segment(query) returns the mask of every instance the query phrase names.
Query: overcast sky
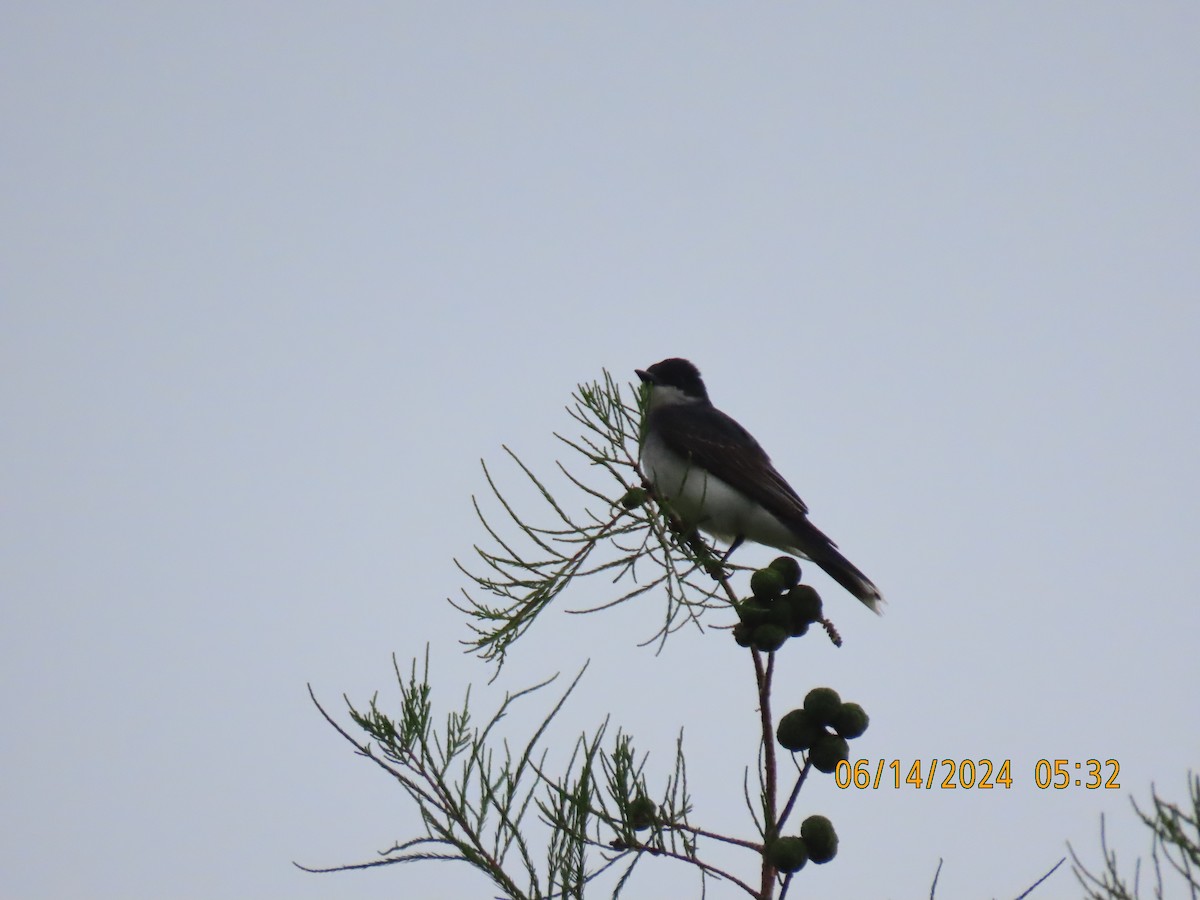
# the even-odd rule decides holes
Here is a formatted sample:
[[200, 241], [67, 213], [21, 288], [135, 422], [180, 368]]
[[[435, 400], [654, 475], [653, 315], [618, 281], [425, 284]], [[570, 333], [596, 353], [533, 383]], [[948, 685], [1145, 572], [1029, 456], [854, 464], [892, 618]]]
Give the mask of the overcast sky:
[[[493, 889], [464, 866], [427, 865], [316, 877], [291, 867], [361, 861], [420, 830], [412, 806], [317, 716], [304, 685], [340, 712], [342, 698], [395, 700], [392, 664], [430, 651], [438, 700], [451, 707], [469, 683], [481, 714], [511, 690], [593, 661], [550, 741], [558, 753], [609, 715], [649, 752], [651, 781], [669, 773], [676, 732], [683, 727], [698, 826], [750, 836], [741, 780], [755, 753], [755, 702], [749, 658], [721, 631], [679, 633], [661, 654], [636, 646], [659, 625], [660, 596], [591, 618], [563, 613], [613, 596], [608, 582], [581, 583], [518, 644], [500, 679], [458, 646], [469, 629], [445, 600], [464, 584], [452, 562], [485, 538], [469, 499], [486, 488], [478, 460], [515, 484], [502, 443], [548, 473], [572, 424], [563, 409], [575, 384], [680, 355], [700, 365], [714, 401], [753, 431], [832, 537], [889, 599], [881, 619], [813, 571], [846, 646], [806, 638], [781, 652], [775, 704], [784, 711], [821, 683], [866, 706], [872, 726], [852, 749], [866, 759], [1012, 759], [1011, 791], [837, 791], [828, 778], [809, 783], [797, 809], [831, 816], [842, 839], [837, 860], [803, 872], [791, 897], [922, 897], [944, 857], [938, 897], [1014, 897], [1074, 846], [1098, 862], [1100, 814], [1123, 861], [1148, 850], [1128, 799], [1183, 798], [1187, 769], [1200, 767], [1198, 489], [1200, 353], [1200, 7], [1193, 3], [795, 4], [610, 3], [166, 4], [7, 3], [0, 13], [0, 581], [3, 711], [0, 894], [7, 898], [493, 897]], [[1038, 758], [1119, 759], [1121, 790], [1038, 791], [1032, 773]], [[652, 859], [625, 897], [699, 896], [692, 872]], [[506, 722], [520, 740], [550, 703], [546, 695]], [[1065, 868], [1034, 897], [1078, 896]]]

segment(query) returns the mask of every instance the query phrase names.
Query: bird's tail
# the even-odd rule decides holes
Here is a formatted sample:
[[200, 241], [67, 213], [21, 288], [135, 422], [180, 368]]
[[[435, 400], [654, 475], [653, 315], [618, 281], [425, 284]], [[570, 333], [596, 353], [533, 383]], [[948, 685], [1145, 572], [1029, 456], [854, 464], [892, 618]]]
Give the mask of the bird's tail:
[[797, 548], [809, 559], [815, 563], [839, 584], [875, 613], [882, 614], [880, 607], [884, 600], [880, 591], [868, 577], [845, 557], [828, 537], [804, 518], [801, 522], [790, 523], [797, 537], [803, 537], [802, 546]]
[[880, 607], [884, 600], [880, 591], [867, 576], [847, 559], [832, 545], [813, 556], [813, 561], [831, 577], [876, 614], [882, 614]]

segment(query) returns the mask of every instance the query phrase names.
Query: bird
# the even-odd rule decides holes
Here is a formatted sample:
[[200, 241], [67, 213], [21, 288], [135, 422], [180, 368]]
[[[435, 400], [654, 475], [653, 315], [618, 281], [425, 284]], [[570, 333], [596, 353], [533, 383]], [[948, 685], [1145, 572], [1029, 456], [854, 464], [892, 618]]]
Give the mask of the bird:
[[666, 500], [670, 509], [689, 529], [697, 528], [730, 545], [726, 558], [746, 539], [812, 561], [871, 610], [881, 614], [882, 594], [872, 581], [839, 551], [836, 544], [809, 521], [807, 505], [775, 468], [757, 440], [735, 420], [712, 404], [698, 368], [686, 358], [667, 358], [635, 373], [649, 389], [645, 427], [640, 453], [640, 466], [656, 497]]

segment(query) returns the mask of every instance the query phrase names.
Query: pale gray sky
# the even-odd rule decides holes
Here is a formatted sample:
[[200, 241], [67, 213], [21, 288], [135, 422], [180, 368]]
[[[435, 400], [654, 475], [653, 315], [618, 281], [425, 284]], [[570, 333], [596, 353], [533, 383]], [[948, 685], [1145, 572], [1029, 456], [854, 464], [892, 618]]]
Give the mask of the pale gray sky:
[[[839, 651], [810, 638], [780, 655], [779, 708], [826, 683], [867, 707], [873, 724], [853, 750], [867, 759], [1012, 759], [1013, 790], [838, 792], [827, 779], [806, 788], [800, 810], [830, 815], [842, 839], [835, 863], [805, 870], [795, 896], [924, 897], [941, 856], [940, 897], [1012, 897], [1075, 844], [1098, 859], [1098, 815], [1126, 860], [1147, 848], [1127, 803], [1156, 785], [1175, 798], [1200, 759], [1196, 522], [1200, 311], [1200, 7], [1190, 3], [520, 4], [8, 4], [0, 14], [0, 417], [0, 669], [4, 684], [0, 893], [9, 898], [493, 896], [471, 871], [431, 865], [318, 878], [290, 866], [363, 860], [418, 827], [405, 798], [322, 723], [304, 693], [309, 680], [327, 702], [393, 695], [390, 658], [430, 653], [445, 704], [492, 673], [457, 647], [468, 629], [444, 600], [463, 583], [450, 560], [483, 539], [468, 498], [485, 487], [478, 459], [503, 467], [502, 442], [548, 470], [574, 384], [683, 354], [702, 367], [714, 400], [755, 432], [830, 534], [883, 589], [890, 607], [878, 620], [818, 573], [814, 577], [847, 642]], [[750, 664], [723, 633], [680, 634], [659, 657], [635, 644], [654, 631], [662, 606], [650, 598], [603, 617], [546, 616], [519, 646], [498, 685], [474, 693], [482, 711], [508, 689], [593, 661], [555, 736], [562, 747], [610, 713], [667, 772], [677, 728], [684, 727], [699, 825], [749, 833], [740, 784], [755, 747]], [[1032, 766], [1041, 757], [1120, 759], [1122, 791], [1037, 791]], [[651, 861], [627, 897], [692, 896], [696, 881], [664, 861]], [[1037, 897], [1078, 896], [1065, 869]], [[609, 596], [594, 582], [562, 606], [584, 606]], [[518, 738], [543, 708], [536, 699], [509, 726]]]

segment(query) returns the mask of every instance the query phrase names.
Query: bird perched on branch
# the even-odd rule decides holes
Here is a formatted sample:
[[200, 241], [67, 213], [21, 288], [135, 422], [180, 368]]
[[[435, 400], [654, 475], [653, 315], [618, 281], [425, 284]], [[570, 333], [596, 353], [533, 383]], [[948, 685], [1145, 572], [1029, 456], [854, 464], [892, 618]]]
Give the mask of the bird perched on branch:
[[649, 387], [648, 413], [640, 460], [643, 471], [656, 493], [685, 524], [731, 544], [726, 556], [747, 539], [812, 561], [877, 614], [883, 597], [871, 580], [839, 552], [835, 543], [809, 521], [807, 506], [773, 466], [769, 458], [752, 435], [735, 420], [712, 405], [698, 368], [686, 359], [670, 358], [635, 372]]

